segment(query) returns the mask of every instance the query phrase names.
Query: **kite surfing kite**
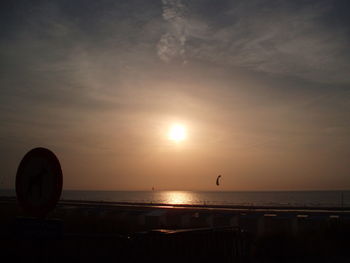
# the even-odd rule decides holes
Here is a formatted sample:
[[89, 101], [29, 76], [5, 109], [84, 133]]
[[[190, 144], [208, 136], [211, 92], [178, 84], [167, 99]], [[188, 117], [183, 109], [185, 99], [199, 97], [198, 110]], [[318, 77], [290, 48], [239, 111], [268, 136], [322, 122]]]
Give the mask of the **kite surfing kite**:
[[221, 178], [221, 174], [220, 176], [219, 174], [216, 180], [216, 185], [219, 186], [219, 179]]

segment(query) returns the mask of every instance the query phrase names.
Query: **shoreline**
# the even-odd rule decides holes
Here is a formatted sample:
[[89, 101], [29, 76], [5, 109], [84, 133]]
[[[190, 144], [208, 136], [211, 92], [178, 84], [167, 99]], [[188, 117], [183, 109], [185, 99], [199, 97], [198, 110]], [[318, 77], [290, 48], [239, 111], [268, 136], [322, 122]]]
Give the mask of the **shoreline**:
[[[111, 201], [79, 200], [62, 199], [58, 202], [57, 206], [73, 205], [76, 206], [86, 206], [113, 207], [118, 208], [116, 207], [156, 208], [168, 208], [204, 210], [208, 209], [209, 210], [236, 211], [261, 212], [265, 211], [270, 212], [276, 211], [277, 212], [304, 212], [325, 213], [329, 213], [350, 214], [350, 207], [332, 206], [311, 206], [303, 205], [305, 206], [279, 205], [234, 205], [198, 204], [168, 204], [164, 203], [142, 202]], [[5, 202], [16, 203], [16, 197], [6, 197], [0, 196], [0, 202]]]

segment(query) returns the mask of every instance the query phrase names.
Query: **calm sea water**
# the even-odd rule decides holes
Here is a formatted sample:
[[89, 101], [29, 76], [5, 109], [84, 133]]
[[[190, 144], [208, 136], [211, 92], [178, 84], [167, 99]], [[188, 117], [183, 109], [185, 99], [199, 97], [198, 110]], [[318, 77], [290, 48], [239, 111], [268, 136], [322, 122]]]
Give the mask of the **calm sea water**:
[[[65, 200], [104, 201], [126, 202], [137, 203], [135, 202], [150, 203], [172, 204], [229, 205], [264, 205], [303, 206], [345, 206], [350, 207], [350, 191], [266, 191], [262, 192], [258, 191], [244, 192], [222, 192], [190, 191], [73, 191], [67, 190], [62, 193], [61, 199]], [[0, 196], [14, 196], [15, 192], [12, 190], [0, 190]]]

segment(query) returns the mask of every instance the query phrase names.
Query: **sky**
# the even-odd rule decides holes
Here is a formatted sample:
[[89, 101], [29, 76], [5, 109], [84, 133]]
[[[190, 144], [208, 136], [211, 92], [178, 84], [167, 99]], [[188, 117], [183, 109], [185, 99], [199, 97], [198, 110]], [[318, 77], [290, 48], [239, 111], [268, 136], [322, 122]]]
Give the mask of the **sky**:
[[[189, 190], [331, 190], [350, 189], [350, 15], [350, 4], [345, 0], [191, 0], [99, 0], [61, 0], [43, 1], [5, 0], [0, 3], [0, 188], [13, 188], [19, 162], [30, 149], [41, 146], [52, 150], [60, 160], [64, 178], [64, 189], [103, 190]], [[177, 142], [168, 139], [169, 128], [178, 123], [186, 130], [186, 139]], [[217, 174], [222, 174], [220, 187], [215, 184]]]

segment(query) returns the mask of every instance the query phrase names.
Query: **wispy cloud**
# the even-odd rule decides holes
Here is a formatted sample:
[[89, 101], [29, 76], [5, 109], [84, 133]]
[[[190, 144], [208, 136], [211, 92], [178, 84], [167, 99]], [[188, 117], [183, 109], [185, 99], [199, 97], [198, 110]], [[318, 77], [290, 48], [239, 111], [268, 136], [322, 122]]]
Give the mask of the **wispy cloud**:
[[185, 5], [181, 3], [181, 0], [162, 0], [163, 8], [163, 12], [162, 14], [163, 18], [167, 23], [166, 27], [166, 31], [161, 37], [157, 46], [158, 50], [158, 54], [161, 60], [168, 62], [175, 59], [185, 62], [185, 46], [187, 38], [187, 34], [186, 30], [188, 23], [186, 20], [186, 12], [187, 10]]
[[328, 20], [334, 6], [325, 1], [312, 2], [301, 5], [295, 5], [289, 1], [239, 1], [227, 5], [227, 9], [218, 14], [210, 11], [211, 5], [203, 7], [201, 2], [188, 2], [186, 6], [177, 0], [163, 1], [163, 17], [169, 23], [167, 32], [163, 35], [158, 45], [158, 54], [163, 61], [169, 61], [175, 58], [188, 59], [198, 59], [228, 66], [238, 67], [271, 74], [294, 76], [314, 81], [325, 82], [350, 83], [349, 73], [350, 67], [348, 62], [350, 58], [348, 28], [344, 26], [333, 27], [324, 22]]

